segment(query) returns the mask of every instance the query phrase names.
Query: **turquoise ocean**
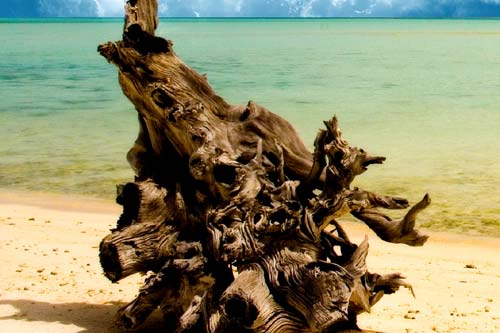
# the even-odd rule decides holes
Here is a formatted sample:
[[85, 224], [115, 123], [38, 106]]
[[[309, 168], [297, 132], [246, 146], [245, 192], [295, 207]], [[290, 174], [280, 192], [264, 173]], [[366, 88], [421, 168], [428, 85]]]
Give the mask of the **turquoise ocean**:
[[[434, 203], [420, 217], [419, 224], [425, 228], [500, 237], [500, 20], [322, 19], [162, 19], [157, 34], [174, 41], [176, 51], [187, 64], [208, 76], [210, 82], [220, 95], [232, 103], [244, 104], [251, 99], [288, 119], [310, 147], [323, 121], [337, 114], [345, 138], [352, 144], [388, 158], [384, 165], [374, 166], [357, 180], [356, 186], [379, 193], [406, 197], [413, 203], [429, 192]], [[122, 19], [2, 20], [0, 22], [0, 189], [7, 191], [47, 192], [85, 195], [113, 200], [116, 184], [132, 180], [133, 174], [124, 157], [138, 133], [136, 113], [119, 88], [116, 69], [96, 53], [98, 44], [120, 39]], [[403, 212], [389, 212], [395, 218]]]

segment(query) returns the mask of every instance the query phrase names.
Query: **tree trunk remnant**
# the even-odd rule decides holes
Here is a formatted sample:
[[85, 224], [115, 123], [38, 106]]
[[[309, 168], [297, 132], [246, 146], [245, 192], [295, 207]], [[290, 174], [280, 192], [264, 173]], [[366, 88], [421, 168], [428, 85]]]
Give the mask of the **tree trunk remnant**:
[[174, 53], [172, 42], [154, 35], [158, 22], [156, 0], [129, 0], [126, 5], [123, 40], [100, 45], [98, 51], [109, 61], [118, 67], [120, 84], [124, 93], [134, 105], [139, 115], [140, 132], [127, 157], [136, 174], [135, 181], [118, 187], [117, 202], [124, 207], [116, 227], [100, 243], [100, 259], [104, 273], [113, 283], [139, 271], [148, 275], [138, 297], [119, 311], [119, 323], [126, 329], [136, 328], [157, 308], [164, 312], [166, 332], [348, 332], [359, 331], [356, 324], [356, 314], [368, 311], [382, 296], [410, 286], [399, 273], [383, 275], [368, 272], [365, 261], [368, 251], [368, 239], [358, 245], [351, 242], [337, 219], [343, 215], [351, 214], [367, 224], [384, 241], [422, 246], [428, 238], [414, 228], [416, 215], [431, 203], [428, 194], [399, 221], [394, 221], [377, 209], [404, 209], [409, 207], [408, 201], [401, 198], [381, 195], [351, 187], [353, 179], [367, 170], [368, 165], [382, 163], [385, 159], [351, 146], [342, 138], [336, 117], [327, 121], [315, 140], [313, 154], [307, 149], [292, 126], [284, 119], [251, 101], [246, 106], [230, 105], [214, 92], [206, 78], [185, 65]]

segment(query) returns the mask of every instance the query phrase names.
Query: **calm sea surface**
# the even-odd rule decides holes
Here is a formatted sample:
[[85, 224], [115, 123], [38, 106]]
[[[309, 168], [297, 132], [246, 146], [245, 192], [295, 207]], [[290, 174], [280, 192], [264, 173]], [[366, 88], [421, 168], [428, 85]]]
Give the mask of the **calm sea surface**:
[[[427, 228], [500, 236], [500, 20], [464, 20], [238, 19], [212, 19], [208, 20], [162, 19], [158, 34], [174, 41], [176, 50], [182, 59], [200, 72], [208, 74], [209, 80], [218, 92], [232, 103], [246, 103], [250, 98], [288, 119], [311, 147], [321, 122], [335, 114], [339, 117], [345, 139], [369, 151], [389, 158], [383, 166], [374, 166], [356, 182], [358, 186], [380, 193], [404, 196], [414, 203], [428, 191], [434, 203], [422, 216], [419, 223]], [[133, 179], [133, 174], [124, 156], [135, 139], [138, 128], [134, 109], [122, 94], [117, 82], [116, 69], [96, 53], [97, 44], [120, 39], [122, 19], [109, 20], [72, 20], [28, 21], [0, 20], [0, 188], [9, 190], [58, 192], [113, 198], [116, 184]]]

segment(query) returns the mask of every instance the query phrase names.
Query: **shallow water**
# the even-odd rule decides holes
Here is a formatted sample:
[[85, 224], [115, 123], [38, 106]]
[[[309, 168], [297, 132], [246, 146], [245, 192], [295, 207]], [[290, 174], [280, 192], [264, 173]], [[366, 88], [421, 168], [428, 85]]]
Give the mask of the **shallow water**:
[[[500, 135], [500, 20], [280, 19], [162, 19], [158, 34], [174, 40], [176, 51], [185, 62], [208, 76], [218, 93], [233, 103], [245, 103], [250, 99], [289, 119], [310, 147], [321, 122], [335, 114], [339, 117], [345, 138], [372, 153], [387, 156], [384, 166], [374, 166], [356, 182], [358, 186], [377, 192], [408, 197], [413, 203], [429, 191], [434, 202], [419, 220], [421, 225], [435, 229], [500, 236], [500, 151], [497, 145]], [[0, 51], [0, 157], [0, 187], [7, 189], [83, 194], [99, 197], [113, 198], [116, 183], [132, 180], [133, 175], [124, 156], [137, 135], [137, 122], [134, 109], [122, 94], [117, 82], [116, 70], [96, 53], [97, 44], [119, 39], [123, 20], [67, 20], [0, 21], [2, 44]]]

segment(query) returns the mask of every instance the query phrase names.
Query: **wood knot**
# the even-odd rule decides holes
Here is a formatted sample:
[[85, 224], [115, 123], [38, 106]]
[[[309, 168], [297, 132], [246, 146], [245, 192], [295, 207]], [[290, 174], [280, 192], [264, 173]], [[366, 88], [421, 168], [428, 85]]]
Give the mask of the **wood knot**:
[[165, 109], [169, 109], [173, 107], [175, 103], [174, 99], [166, 90], [161, 87], [154, 89], [151, 94], [151, 96], [155, 104], [159, 106], [160, 108]]
[[134, 23], [127, 27], [124, 33], [123, 37], [127, 44], [132, 47], [136, 49], [140, 54], [145, 55], [151, 54], [166, 53], [170, 51], [170, 43], [166, 40], [160, 37], [157, 37], [146, 32], [142, 28], [140, 24]]

